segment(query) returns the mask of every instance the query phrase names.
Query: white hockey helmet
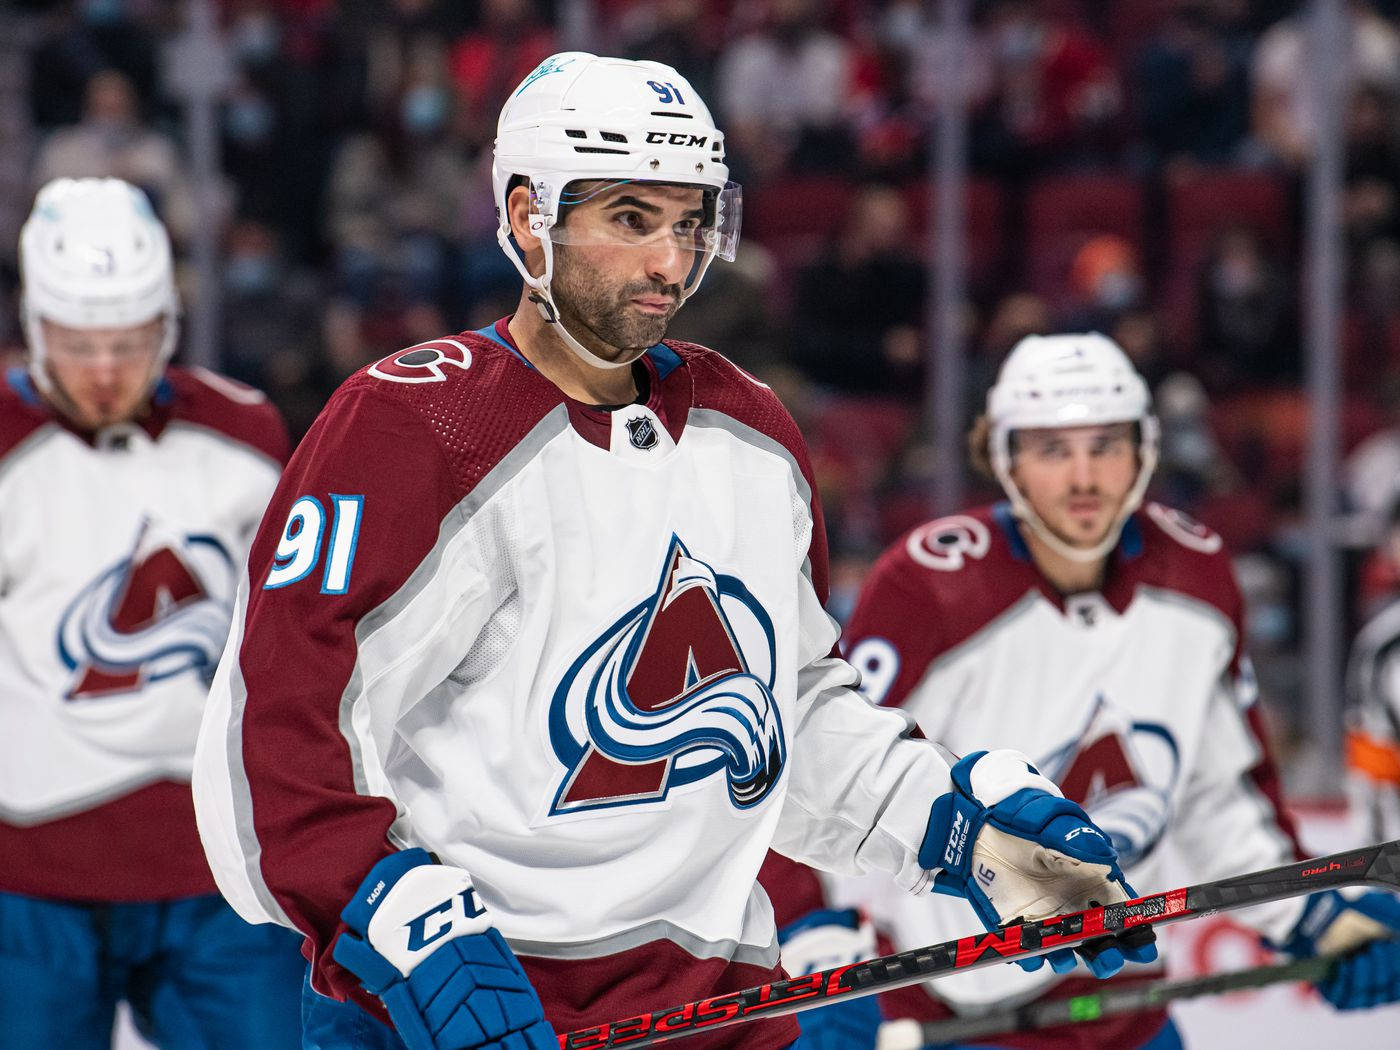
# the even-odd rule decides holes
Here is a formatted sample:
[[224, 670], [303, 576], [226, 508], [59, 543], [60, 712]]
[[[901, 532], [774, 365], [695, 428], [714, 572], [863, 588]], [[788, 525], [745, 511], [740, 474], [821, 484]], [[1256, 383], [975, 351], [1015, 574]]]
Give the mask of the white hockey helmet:
[[[571, 193], [570, 185], [579, 181], [641, 181], [700, 186], [705, 190], [705, 217], [681, 245], [695, 251], [694, 259], [681, 291], [682, 303], [698, 287], [713, 257], [735, 258], [741, 214], [740, 187], [729, 182], [723, 138], [703, 100], [674, 68], [660, 63], [600, 57], [584, 52], [563, 52], [545, 59], [516, 89], [500, 112], [492, 172], [499, 243], [533, 292], [532, 297], [544, 318], [582, 359], [596, 367], [621, 367], [637, 357], [609, 362], [589, 352], [561, 324], [550, 287], [554, 271], [553, 244], [576, 243], [559, 223], [562, 209], [587, 199]], [[532, 194], [532, 231], [542, 240], [544, 273], [532, 276], [511, 232], [507, 198], [518, 177], [527, 180]]]
[[[1015, 346], [1003, 364], [987, 399], [991, 464], [1018, 518], [1026, 522], [1054, 551], [1076, 562], [1091, 562], [1103, 557], [1117, 544], [1124, 522], [1139, 507], [1159, 457], [1160, 431], [1146, 384], [1119, 345], [1099, 333], [1025, 337]], [[1134, 421], [1139, 427], [1139, 472], [1106, 536], [1091, 548], [1071, 546], [1052, 533], [1027, 502], [1012, 478], [1012, 434], [1018, 430], [1084, 426]]]
[[29, 366], [36, 386], [50, 394], [53, 384], [44, 366], [45, 352], [41, 319], [74, 328], [117, 328], [141, 325], [160, 317], [165, 322], [161, 345], [150, 378], [152, 385], [173, 353], [178, 334], [179, 302], [174, 280], [171, 248], [167, 233], [143, 191], [117, 178], [60, 178], [47, 183], [37, 194], [33, 210], [21, 230], [19, 256], [21, 283], [20, 313], [30, 351]]

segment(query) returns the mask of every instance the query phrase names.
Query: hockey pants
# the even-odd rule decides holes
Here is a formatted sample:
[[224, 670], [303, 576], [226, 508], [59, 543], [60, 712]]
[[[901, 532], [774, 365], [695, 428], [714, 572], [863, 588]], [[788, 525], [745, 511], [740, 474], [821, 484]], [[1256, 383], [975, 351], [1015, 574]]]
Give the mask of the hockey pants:
[[124, 998], [130, 1005], [139, 1031], [163, 1050], [292, 1050], [300, 1045], [299, 990], [305, 966], [297, 935], [274, 925], [249, 926], [217, 895], [162, 902], [99, 904], [44, 900], [0, 892], [0, 1044], [7, 1050], [110, 1050], [116, 1005]]

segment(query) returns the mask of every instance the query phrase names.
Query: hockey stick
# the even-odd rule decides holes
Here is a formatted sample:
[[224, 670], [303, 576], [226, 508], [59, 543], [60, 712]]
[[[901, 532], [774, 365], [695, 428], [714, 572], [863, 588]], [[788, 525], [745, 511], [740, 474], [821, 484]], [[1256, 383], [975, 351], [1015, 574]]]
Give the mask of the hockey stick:
[[1211, 974], [1193, 978], [1155, 981], [1122, 986], [1107, 981], [1102, 991], [1055, 1000], [1040, 1000], [978, 1016], [958, 1017], [940, 1021], [897, 1020], [881, 1024], [876, 1050], [921, 1050], [928, 1045], [964, 1042], [985, 1037], [1045, 1029], [1056, 1026], [1092, 1022], [1102, 1018], [1154, 1009], [1173, 1001], [1263, 987], [1281, 983], [1321, 980], [1335, 961], [1336, 956], [1320, 956], [1232, 972]]
[[1121, 933], [1139, 926], [1155, 926], [1342, 886], [1364, 883], [1400, 889], [1400, 844], [1399, 840], [1190, 887], [1172, 890], [1037, 921], [1015, 922], [993, 931], [713, 997], [559, 1035], [560, 1050], [592, 1050], [619, 1046], [640, 1047], [761, 1018], [775, 1017], [847, 999], [895, 989], [951, 973], [1042, 954], [1063, 946]]

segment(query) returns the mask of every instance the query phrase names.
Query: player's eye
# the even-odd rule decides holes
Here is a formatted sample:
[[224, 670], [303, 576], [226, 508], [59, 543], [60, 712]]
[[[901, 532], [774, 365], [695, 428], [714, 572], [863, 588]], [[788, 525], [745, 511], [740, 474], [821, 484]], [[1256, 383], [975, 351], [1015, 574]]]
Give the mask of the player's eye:
[[614, 220], [625, 230], [632, 233], [646, 233], [647, 225], [645, 218], [638, 211], [625, 211], [617, 213]]

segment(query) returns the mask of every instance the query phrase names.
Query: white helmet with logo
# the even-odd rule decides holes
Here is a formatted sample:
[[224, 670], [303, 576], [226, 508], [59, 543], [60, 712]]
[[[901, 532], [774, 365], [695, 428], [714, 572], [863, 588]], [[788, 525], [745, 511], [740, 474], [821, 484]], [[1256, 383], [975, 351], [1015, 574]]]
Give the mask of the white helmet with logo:
[[[1002, 366], [987, 401], [991, 464], [1018, 517], [1027, 523], [1055, 552], [1077, 562], [1097, 561], [1116, 545], [1124, 522], [1139, 507], [1159, 457], [1160, 431], [1146, 384], [1119, 345], [1099, 333], [1026, 337], [1015, 346]], [[1091, 548], [1074, 547], [1052, 533], [1029, 505], [1012, 478], [1012, 433], [1018, 430], [1085, 426], [1133, 421], [1139, 427], [1139, 472], [1106, 536]]]
[[[705, 189], [705, 219], [684, 244], [696, 254], [681, 290], [681, 302], [697, 288], [715, 254], [732, 261], [737, 245], [741, 208], [740, 188], [728, 181], [723, 139], [702, 99], [676, 70], [661, 63], [605, 58], [582, 52], [564, 52], [545, 59], [517, 88], [500, 112], [492, 175], [500, 244], [533, 292], [531, 297], [544, 317], [579, 356], [595, 367], [619, 367], [636, 358], [609, 362], [589, 352], [561, 324], [551, 289], [555, 244], [568, 242], [568, 232], [558, 226], [563, 209], [588, 198], [570, 192], [570, 185], [581, 180], [620, 182], [643, 181], [693, 185]], [[544, 255], [544, 273], [532, 276], [511, 232], [507, 201], [509, 191], [525, 179], [532, 193], [531, 231], [540, 238]]]
[[174, 281], [171, 249], [168, 234], [141, 190], [117, 178], [59, 178], [48, 183], [38, 192], [33, 209], [20, 235], [21, 315], [30, 351], [30, 371], [37, 386], [48, 393], [53, 384], [44, 366], [45, 352], [41, 320], [75, 328], [117, 328], [142, 325], [160, 317], [165, 323], [161, 346], [151, 377], [152, 385], [173, 352], [178, 334], [178, 298]]

